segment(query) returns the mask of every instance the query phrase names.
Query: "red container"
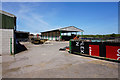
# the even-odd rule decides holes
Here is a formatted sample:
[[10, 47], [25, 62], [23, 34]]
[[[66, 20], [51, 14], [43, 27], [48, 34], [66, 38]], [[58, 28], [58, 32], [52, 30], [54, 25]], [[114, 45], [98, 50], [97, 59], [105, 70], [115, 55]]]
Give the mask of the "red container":
[[89, 45], [89, 55], [95, 56], [99, 56], [99, 45]]
[[120, 60], [120, 46], [106, 46], [106, 58], [117, 59], [115, 60]]

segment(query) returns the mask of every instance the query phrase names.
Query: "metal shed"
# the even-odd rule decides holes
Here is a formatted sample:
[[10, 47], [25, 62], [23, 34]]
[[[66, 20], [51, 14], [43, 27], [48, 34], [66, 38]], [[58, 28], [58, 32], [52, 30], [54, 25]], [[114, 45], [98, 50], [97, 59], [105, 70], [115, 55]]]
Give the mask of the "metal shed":
[[[74, 26], [68, 26], [69, 27], [59, 28], [59, 29], [55, 29], [55, 30], [49, 30], [49, 31], [41, 32], [41, 37], [42, 37], [42, 39], [48, 39], [48, 40], [63, 40], [63, 39], [68, 40], [74, 37], [72, 37], [72, 32], [76, 32], [76, 35], [77, 35], [77, 32], [81, 32], [81, 35], [83, 35], [83, 33], [84, 31], [82, 29], [80, 29]], [[66, 34], [71, 33], [71, 36], [68, 36], [68, 35], [64, 35], [65, 32]], [[63, 35], [62, 34], [63, 34]]]
[[15, 31], [17, 41], [21, 41], [25, 42], [29, 40], [29, 32], [19, 31]]

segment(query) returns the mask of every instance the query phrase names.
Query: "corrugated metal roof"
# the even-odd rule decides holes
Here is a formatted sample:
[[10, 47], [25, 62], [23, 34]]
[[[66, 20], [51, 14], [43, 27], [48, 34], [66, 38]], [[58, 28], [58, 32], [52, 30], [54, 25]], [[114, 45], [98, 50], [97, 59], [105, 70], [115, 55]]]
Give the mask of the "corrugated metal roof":
[[75, 32], [73, 31], [78, 32], [83, 32], [83, 30], [75, 27], [76, 26], [70, 26], [62, 28], [61, 28], [58, 30], [63, 31], [72, 31]]
[[0, 10], [0, 13], [11, 17], [16, 17], [16, 16], [10, 13]]
[[[70, 26], [62, 28], [61, 28], [49, 30], [50, 31], [43, 31], [46, 32], [57, 31], [70, 32], [85, 32], [83, 30], [78, 28], [74, 26]], [[41, 33], [43, 33], [42, 31]]]
[[17, 33], [28, 33], [29, 35], [29, 32], [19, 31], [14, 31]]

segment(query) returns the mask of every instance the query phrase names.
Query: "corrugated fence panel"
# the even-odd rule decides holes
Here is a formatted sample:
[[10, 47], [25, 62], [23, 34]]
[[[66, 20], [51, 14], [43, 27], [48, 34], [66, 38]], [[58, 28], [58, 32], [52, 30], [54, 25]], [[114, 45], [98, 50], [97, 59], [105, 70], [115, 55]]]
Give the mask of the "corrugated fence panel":
[[97, 56], [109, 58], [111, 59], [120, 60], [120, 43], [110, 42], [88, 42], [73, 40], [71, 40], [71, 51], [69, 52], [73, 53], [77, 53], [88, 54], [92, 56]]
[[[5, 29], [14, 29], [14, 25], [15, 27], [14, 22], [15, 18], [14, 17], [10, 17], [3, 14], [2, 15], [2, 27], [0, 28]], [[1, 15], [1, 14], [0, 13], [0, 15]]]

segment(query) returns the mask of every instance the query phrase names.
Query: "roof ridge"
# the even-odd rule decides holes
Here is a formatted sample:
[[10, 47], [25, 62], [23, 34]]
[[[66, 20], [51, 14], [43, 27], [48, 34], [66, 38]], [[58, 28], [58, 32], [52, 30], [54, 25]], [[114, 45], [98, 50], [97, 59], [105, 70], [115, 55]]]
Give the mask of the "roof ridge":
[[[69, 31], [67, 30], [61, 30], [64, 29], [69, 28], [72, 27], [73, 27], [78, 30], [76, 30], [76, 31], [80, 32], [78, 31], [83, 32], [83, 30], [78, 28], [74, 26], [68, 26], [68, 27], [58, 28], [49, 30], [43, 31], [45, 32], [49, 32], [57, 30], [61, 31], [59, 30], [64, 31]], [[71, 31], [73, 30], [68, 30]], [[75, 31], [74, 29], [73, 31]], [[42, 31], [41, 33], [43, 33]]]
[[0, 10], [0, 13], [11, 17], [16, 17], [16, 16], [12, 14], [2, 10]]

